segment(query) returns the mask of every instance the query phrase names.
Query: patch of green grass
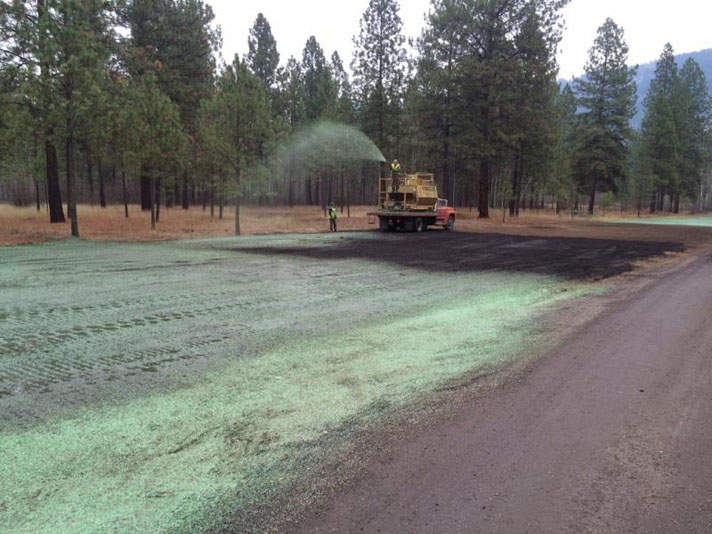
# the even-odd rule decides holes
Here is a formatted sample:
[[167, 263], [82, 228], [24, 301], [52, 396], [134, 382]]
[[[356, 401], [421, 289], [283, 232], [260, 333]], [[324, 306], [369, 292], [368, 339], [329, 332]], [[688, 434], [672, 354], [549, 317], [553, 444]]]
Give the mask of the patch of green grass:
[[[519, 352], [549, 305], [582, 292], [549, 276], [504, 273], [433, 273], [358, 260], [322, 261], [300, 257], [269, 258], [240, 252], [240, 248], [265, 243], [328, 246], [331, 238], [317, 236], [138, 245], [70, 243], [15, 249], [0, 282], [14, 299], [0, 306], [0, 342], [15, 350], [0, 356], [0, 390], [12, 383], [28, 391], [0, 398], [15, 414], [27, 409], [29, 424], [14, 420], [0, 435], [0, 523], [6, 532], [201, 532], [216, 527], [237, 510], [257, 506], [296, 476], [329, 455], [313, 445], [356, 418], [369, 419], [481, 366], [499, 363]], [[62, 406], [42, 417], [31, 407], [46, 398]], [[96, 383], [74, 383], [85, 376], [96, 377]], [[191, 347], [189, 343], [209, 338], [212, 342]], [[49, 393], [42, 393], [42, 380], [50, 384]], [[43, 341], [45, 329], [56, 341]]]
[[684, 226], [712, 227], [712, 217], [654, 217], [652, 218], [630, 219], [619, 220], [610, 222], [626, 223], [631, 224], [667, 225]]

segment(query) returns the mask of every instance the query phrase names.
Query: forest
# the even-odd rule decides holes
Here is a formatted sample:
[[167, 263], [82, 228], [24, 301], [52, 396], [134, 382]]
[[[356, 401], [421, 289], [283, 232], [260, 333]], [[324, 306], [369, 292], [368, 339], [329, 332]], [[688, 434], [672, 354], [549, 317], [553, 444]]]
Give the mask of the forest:
[[249, 52], [243, 57], [221, 58], [221, 32], [209, 3], [199, 0], [3, 0], [0, 4], [0, 201], [47, 210], [51, 223], [71, 223], [72, 235], [80, 235], [76, 203], [125, 204], [140, 203], [156, 226], [163, 208], [210, 210], [210, 216], [222, 217], [225, 204], [235, 206], [235, 234], [240, 234], [239, 205], [343, 205], [375, 203], [378, 174], [386, 171], [385, 159], [399, 158], [406, 171], [435, 172], [442, 196], [487, 218], [494, 207], [514, 215], [531, 208], [593, 213], [598, 208], [653, 212], [709, 209], [709, 173], [712, 151], [712, 102], [703, 70], [691, 57], [678, 69], [672, 45], [664, 46], [644, 103], [644, 116], [639, 131], [630, 126], [636, 111], [635, 67], [629, 65], [624, 29], [610, 19], [602, 21], [580, 78], [560, 84], [556, 59], [564, 22], [560, 12], [569, 0], [432, 0], [423, 33], [410, 44], [405, 39], [397, 0], [370, 0], [354, 39], [354, 57], [326, 56], [315, 35], [307, 37], [301, 57], [282, 58], [268, 20], [260, 13], [249, 31]]

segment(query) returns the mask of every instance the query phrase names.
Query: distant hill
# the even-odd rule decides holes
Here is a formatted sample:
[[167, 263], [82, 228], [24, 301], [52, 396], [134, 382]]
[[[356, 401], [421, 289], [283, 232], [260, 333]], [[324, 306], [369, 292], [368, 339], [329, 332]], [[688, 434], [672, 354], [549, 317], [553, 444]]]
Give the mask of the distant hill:
[[[645, 111], [643, 103], [655, 74], [656, 60], [639, 66], [635, 79], [638, 92], [637, 113], [632, 122], [635, 129], [639, 128]], [[709, 88], [712, 92], [712, 48], [701, 51], [676, 55], [676, 62], [680, 68], [688, 58], [692, 57], [701, 67], [707, 78]]]
[[[655, 68], [657, 60], [645, 64], [639, 65], [635, 79], [637, 87], [637, 112], [632, 121], [632, 126], [639, 130], [645, 110], [643, 103], [655, 74]], [[706, 76], [711, 93], [712, 91], [712, 48], [696, 52], [680, 54], [675, 57], [680, 68], [687, 59], [691, 57], [699, 64]], [[566, 84], [566, 80], [560, 80], [561, 85]]]

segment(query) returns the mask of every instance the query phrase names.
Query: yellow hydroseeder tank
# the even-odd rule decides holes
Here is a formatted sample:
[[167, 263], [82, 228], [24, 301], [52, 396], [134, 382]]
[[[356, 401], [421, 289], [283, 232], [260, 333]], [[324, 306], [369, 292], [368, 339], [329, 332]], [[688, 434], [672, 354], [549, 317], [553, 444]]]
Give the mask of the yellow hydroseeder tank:
[[379, 209], [383, 211], [435, 211], [438, 198], [438, 193], [433, 174], [425, 173], [417, 173], [415, 174], [404, 174], [381, 178], [379, 186]]

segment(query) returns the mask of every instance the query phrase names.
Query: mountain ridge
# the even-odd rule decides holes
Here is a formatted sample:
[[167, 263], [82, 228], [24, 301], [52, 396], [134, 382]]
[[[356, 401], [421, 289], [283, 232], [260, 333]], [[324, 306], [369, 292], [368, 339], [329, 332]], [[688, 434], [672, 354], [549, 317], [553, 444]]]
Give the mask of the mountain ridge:
[[[631, 122], [634, 128], [639, 129], [645, 112], [644, 101], [649, 90], [650, 84], [655, 75], [657, 59], [646, 63], [638, 65], [635, 77], [637, 92], [636, 113]], [[700, 50], [699, 51], [676, 54], [675, 59], [680, 69], [688, 58], [694, 59], [700, 66], [706, 77], [708, 85], [708, 89], [712, 92], [712, 48]], [[561, 86], [572, 81], [560, 80]]]

